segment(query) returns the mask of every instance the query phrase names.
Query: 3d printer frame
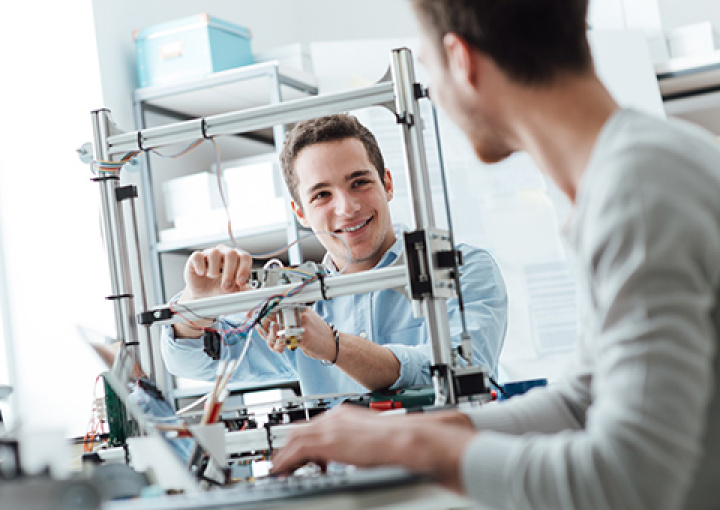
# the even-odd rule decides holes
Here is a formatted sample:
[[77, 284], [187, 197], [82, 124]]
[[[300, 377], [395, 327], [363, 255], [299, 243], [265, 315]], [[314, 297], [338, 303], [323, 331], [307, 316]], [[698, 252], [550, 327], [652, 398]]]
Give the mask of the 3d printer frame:
[[[416, 81], [411, 52], [406, 48], [392, 50], [389, 73], [377, 84], [352, 91], [322, 95], [180, 122], [136, 131], [124, 132], [113, 123], [109, 109], [92, 111], [95, 159], [99, 161], [119, 161], [126, 153], [150, 150], [173, 144], [226, 135], [238, 134], [340, 112], [374, 106], [384, 106], [394, 114], [400, 127], [405, 148], [405, 163], [416, 230], [406, 235], [406, 265], [356, 274], [342, 275], [314, 282], [286, 302], [300, 303], [387, 288], [406, 288], [412, 297], [414, 306], [425, 318], [432, 345], [432, 374], [436, 406], [454, 404], [461, 393], [478, 393], [477, 376], [481, 376], [480, 390], [487, 388], [485, 368], [467, 370], [459, 365], [453, 354], [446, 301], [459, 290], [458, 260], [451, 233], [436, 228], [422, 131], [423, 124], [418, 103], [428, 92]], [[101, 190], [104, 233], [110, 270], [112, 295], [108, 297], [113, 303], [119, 338], [125, 351], [140, 353], [135, 359], [148, 360], [142, 367], [153, 380], [149, 325], [178, 322], [182, 319], [167, 305], [149, 308], [142, 274], [134, 289], [130, 269], [130, 257], [122, 204], [138, 196], [133, 186], [121, 186], [118, 172], [101, 171], [95, 178]], [[269, 294], [285, 290], [282, 286], [187, 302], [197, 314], [212, 316], [250, 310]], [[136, 220], [133, 224], [135, 240], [137, 267], [142, 272]], [[468, 390], [462, 375], [469, 375], [474, 389]]]

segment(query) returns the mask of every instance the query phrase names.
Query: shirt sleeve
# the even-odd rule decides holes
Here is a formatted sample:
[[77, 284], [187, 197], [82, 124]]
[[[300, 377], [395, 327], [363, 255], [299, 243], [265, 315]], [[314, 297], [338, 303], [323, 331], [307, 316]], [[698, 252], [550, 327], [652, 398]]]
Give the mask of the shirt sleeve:
[[525, 398], [474, 411], [471, 418], [481, 430], [464, 454], [461, 468], [464, 490], [474, 499], [495, 508], [671, 509], [680, 508], [702, 451], [703, 430], [713, 382], [713, 354], [716, 343], [712, 315], [716, 292], [711, 282], [717, 281], [714, 258], [720, 251], [720, 233], [707, 204], [687, 197], [703, 197], [681, 170], [688, 162], [673, 161], [673, 154], [663, 154], [660, 161], [642, 161], [644, 168], [666, 167], [673, 170], [640, 178], [633, 163], [623, 166], [623, 186], [593, 189], [593, 205], [585, 211], [578, 246], [591, 281], [594, 318], [585, 347], [592, 355], [591, 371], [572, 377], [555, 388], [537, 389]]
[[218, 366], [221, 360], [236, 359], [241, 355], [246, 341], [250, 341], [245, 357], [232, 376], [232, 381], [253, 382], [261, 382], [271, 380], [293, 380], [297, 378], [295, 371], [286, 356], [277, 354], [268, 348], [266, 343], [253, 329], [245, 340], [231, 331], [238, 325], [229, 319], [222, 319], [216, 323], [217, 328], [230, 333], [223, 334], [220, 360], [210, 358], [204, 351], [202, 339], [175, 338], [173, 328], [167, 324], [162, 327], [161, 340], [161, 348], [164, 361], [169, 372], [176, 376], [205, 381], [211, 381], [215, 379]]
[[[473, 348], [472, 363], [487, 367], [492, 375], [496, 375], [498, 362], [507, 329], [507, 293], [504, 280], [496, 262], [487, 251], [465, 245], [460, 245], [464, 263], [461, 268], [461, 281], [467, 330], [471, 336]], [[393, 389], [427, 384], [431, 383], [430, 368], [432, 354], [427, 328], [422, 327], [422, 336], [415, 345], [385, 344], [394, 353], [401, 365], [400, 375], [391, 388]], [[448, 315], [451, 335], [454, 347], [460, 345], [462, 328], [458, 298], [448, 300]]]

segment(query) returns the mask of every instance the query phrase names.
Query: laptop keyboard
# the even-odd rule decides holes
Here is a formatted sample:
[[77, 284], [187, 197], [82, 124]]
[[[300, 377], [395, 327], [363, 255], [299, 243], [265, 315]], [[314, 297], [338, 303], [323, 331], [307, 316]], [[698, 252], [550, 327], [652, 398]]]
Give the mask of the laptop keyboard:
[[103, 510], [130, 510], [235, 509], [250, 508], [259, 503], [290, 499], [311, 497], [342, 492], [353, 492], [406, 485], [421, 481], [422, 477], [414, 475], [403, 469], [390, 467], [386, 468], [359, 469], [351, 468], [334, 472], [297, 476], [261, 478], [252, 482], [243, 482], [227, 488], [221, 488], [194, 494], [185, 494], [154, 498], [109, 502], [103, 506]]

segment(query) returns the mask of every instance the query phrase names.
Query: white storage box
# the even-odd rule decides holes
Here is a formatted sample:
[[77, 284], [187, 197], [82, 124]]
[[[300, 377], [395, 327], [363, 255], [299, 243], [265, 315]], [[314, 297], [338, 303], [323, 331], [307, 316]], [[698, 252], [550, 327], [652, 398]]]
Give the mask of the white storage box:
[[260, 52], [254, 54], [254, 62], [258, 62], [278, 61], [281, 66], [286, 67], [292, 70], [298, 70], [313, 74], [314, 72], [312, 58], [309, 49], [300, 42], [295, 44], [287, 45]]
[[208, 213], [214, 209], [222, 208], [222, 202], [217, 177], [213, 172], [203, 171], [197, 173], [171, 179], [163, 182], [162, 186], [164, 195], [167, 220], [179, 227], [178, 223], [182, 223], [185, 218], [190, 218]]
[[698, 55], [713, 52], [720, 47], [720, 40], [710, 21], [703, 22], [679, 27], [669, 31], [667, 35], [668, 44], [670, 52], [672, 58], [684, 57]]
[[270, 154], [240, 159], [223, 163], [223, 176], [226, 184], [227, 196], [234, 228], [251, 228], [285, 221], [286, 217], [284, 196], [282, 191], [284, 184], [280, 175], [279, 165], [276, 154]]

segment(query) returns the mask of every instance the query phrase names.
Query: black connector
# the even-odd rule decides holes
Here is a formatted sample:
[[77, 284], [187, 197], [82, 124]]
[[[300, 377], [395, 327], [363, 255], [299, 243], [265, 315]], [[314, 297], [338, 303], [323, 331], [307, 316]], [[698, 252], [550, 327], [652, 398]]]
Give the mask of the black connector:
[[202, 335], [203, 345], [203, 349], [206, 354], [212, 359], [216, 361], [220, 359], [221, 351], [221, 339], [220, 334], [216, 331], [212, 331], [208, 330]]

